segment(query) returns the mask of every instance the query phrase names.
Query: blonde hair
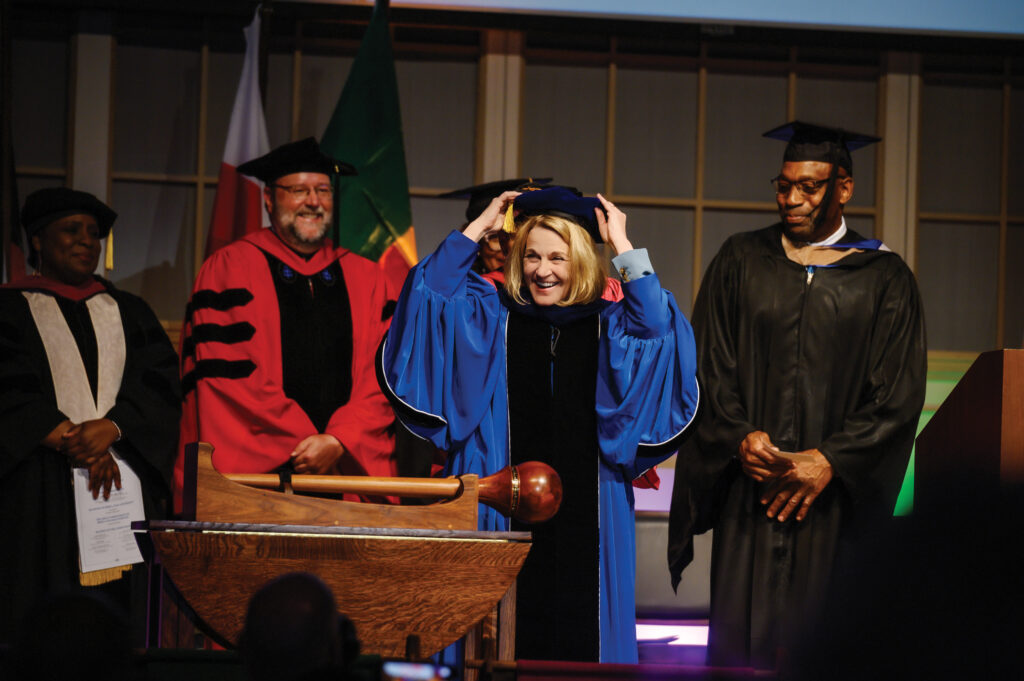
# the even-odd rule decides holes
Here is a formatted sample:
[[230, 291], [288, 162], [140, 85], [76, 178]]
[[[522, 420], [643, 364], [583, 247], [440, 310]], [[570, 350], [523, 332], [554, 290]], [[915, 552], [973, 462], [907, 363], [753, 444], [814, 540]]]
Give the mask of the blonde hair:
[[529, 302], [521, 290], [524, 283], [523, 266], [528, 236], [534, 228], [548, 229], [558, 235], [568, 245], [569, 273], [566, 298], [554, 304], [558, 306], [567, 306], [590, 303], [598, 300], [604, 291], [607, 281], [607, 276], [604, 265], [593, 240], [587, 231], [573, 221], [553, 215], [537, 215], [529, 218], [517, 230], [507, 259], [505, 289], [509, 296], [522, 305]]

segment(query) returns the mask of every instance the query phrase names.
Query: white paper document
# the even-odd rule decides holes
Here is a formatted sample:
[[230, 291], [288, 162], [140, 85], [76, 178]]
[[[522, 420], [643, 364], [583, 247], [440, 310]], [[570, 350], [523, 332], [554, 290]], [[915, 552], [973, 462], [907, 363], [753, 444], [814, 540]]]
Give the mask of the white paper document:
[[125, 460], [110, 450], [120, 470], [121, 490], [112, 485], [109, 499], [104, 499], [101, 491], [97, 499], [93, 499], [88, 487], [89, 473], [88, 468], [73, 468], [73, 478], [81, 572], [86, 572], [143, 562], [142, 557], [130, 526], [132, 521], [145, 520], [141, 482]]

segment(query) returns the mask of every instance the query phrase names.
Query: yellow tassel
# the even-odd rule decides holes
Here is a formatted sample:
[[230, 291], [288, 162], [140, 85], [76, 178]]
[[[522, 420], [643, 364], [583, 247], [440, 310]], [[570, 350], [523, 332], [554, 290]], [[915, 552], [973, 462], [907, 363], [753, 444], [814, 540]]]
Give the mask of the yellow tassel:
[[504, 217], [503, 226], [503, 231], [509, 234], [514, 234], [516, 231], [514, 216], [513, 203], [510, 201]]
[[112, 231], [108, 233], [108, 235], [106, 242], [105, 257], [105, 268], [108, 272], [114, 269], [113, 252], [113, 233]]
[[[514, 201], [509, 203], [503, 222], [503, 231], [509, 234], [515, 234], [517, 230], [515, 223], [514, 208]], [[521, 192], [534, 191], [538, 191], [542, 189], [542, 187], [522, 186], [517, 190]], [[533, 181], [530, 177], [527, 184], [531, 184]]]

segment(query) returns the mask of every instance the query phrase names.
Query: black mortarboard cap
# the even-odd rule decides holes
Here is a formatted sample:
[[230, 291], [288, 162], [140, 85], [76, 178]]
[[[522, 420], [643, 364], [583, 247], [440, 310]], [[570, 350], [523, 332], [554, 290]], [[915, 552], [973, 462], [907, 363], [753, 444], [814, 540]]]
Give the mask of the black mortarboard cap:
[[603, 243], [594, 209], [602, 207], [597, 197], [585, 197], [573, 187], [553, 186], [534, 191], [528, 191], [516, 197], [513, 204], [517, 223], [523, 218], [535, 215], [554, 215], [570, 219], [584, 228], [592, 237], [596, 243]]
[[337, 175], [357, 175], [355, 168], [349, 164], [335, 159], [321, 151], [319, 145], [312, 136], [301, 140], [282, 145], [264, 155], [241, 164], [237, 169], [240, 173], [255, 177], [269, 185], [279, 178], [293, 173], [308, 172], [322, 173], [330, 176]]
[[873, 143], [881, 141], [880, 137], [846, 131], [841, 129], [796, 121], [793, 121], [766, 132], [763, 136], [787, 142], [784, 158], [784, 162], [818, 161], [832, 164], [844, 168], [852, 175], [852, 161], [850, 152]]
[[537, 189], [545, 187], [551, 182], [552, 178], [515, 178], [485, 183], [451, 191], [438, 195], [439, 198], [449, 198], [470, 199], [465, 212], [467, 221], [471, 221], [479, 217], [493, 199], [505, 191]]
[[99, 230], [99, 238], [105, 238], [108, 234], [118, 214], [92, 194], [63, 187], [55, 187], [37, 190], [29, 195], [26, 199], [21, 212], [21, 222], [26, 234], [29, 239], [48, 225], [65, 216], [83, 213], [91, 215], [96, 219]]

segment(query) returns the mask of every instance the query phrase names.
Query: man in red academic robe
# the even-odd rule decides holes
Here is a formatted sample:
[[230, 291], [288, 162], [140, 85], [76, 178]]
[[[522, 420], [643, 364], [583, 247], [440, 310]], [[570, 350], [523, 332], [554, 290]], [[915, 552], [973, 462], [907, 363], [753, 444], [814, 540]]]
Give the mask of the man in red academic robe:
[[[333, 244], [326, 236], [333, 206], [332, 176], [355, 173], [353, 168], [322, 153], [313, 137], [278, 148], [238, 167], [239, 172], [262, 179], [271, 228], [252, 233], [212, 254], [200, 270], [187, 311], [182, 344], [182, 375], [185, 398], [181, 444], [203, 441], [213, 444], [213, 465], [223, 473], [273, 471], [286, 468], [296, 473], [394, 476], [393, 414], [376, 382], [373, 357], [390, 317], [383, 279], [376, 264]], [[180, 511], [183, 457], [180, 451], [175, 470], [175, 500]]]

